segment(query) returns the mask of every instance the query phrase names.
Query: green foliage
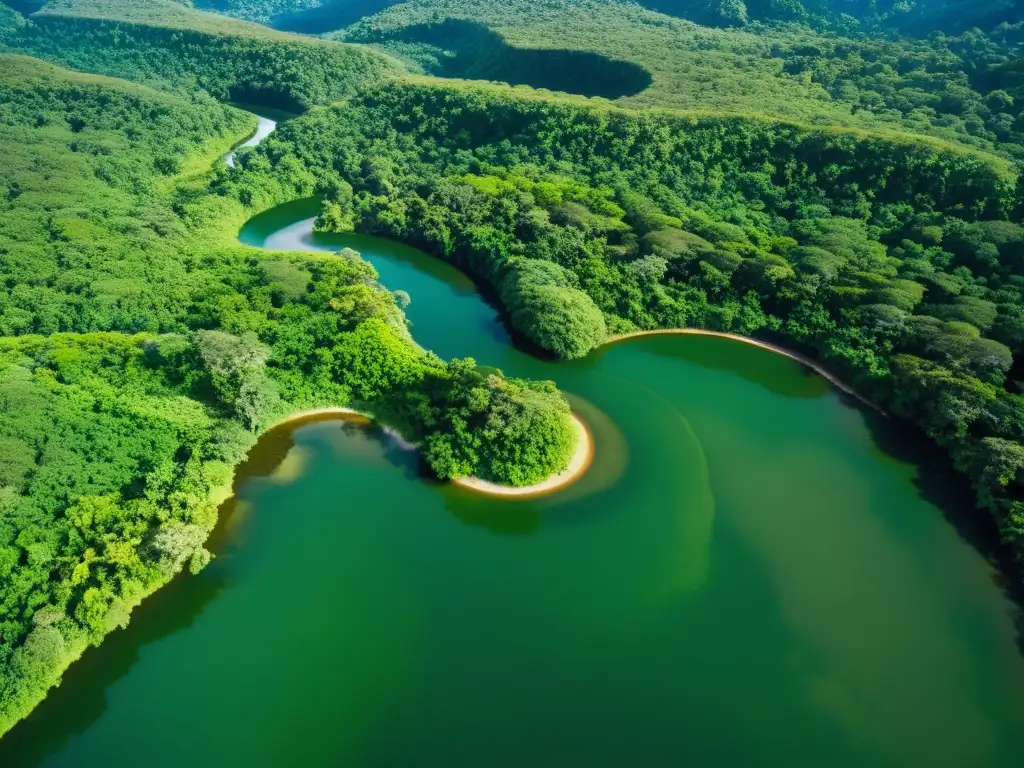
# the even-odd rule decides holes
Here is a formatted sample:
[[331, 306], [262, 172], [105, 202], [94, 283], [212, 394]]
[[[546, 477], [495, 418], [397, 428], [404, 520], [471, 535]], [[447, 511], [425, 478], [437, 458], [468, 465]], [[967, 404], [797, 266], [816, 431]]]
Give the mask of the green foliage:
[[355, 47], [278, 33], [259, 26], [196, 11], [172, 0], [146, 0], [137, 3], [124, 0], [54, 0], [15, 33], [0, 39], [0, 45], [82, 71], [96, 72], [148, 83], [169, 83], [182, 88], [199, 86], [219, 99], [261, 104], [294, 111], [341, 98], [359, 86], [384, 79], [396, 73], [395, 66], [382, 55]]
[[539, 259], [516, 259], [509, 262], [508, 270], [501, 286], [501, 295], [514, 327], [539, 346], [553, 353], [562, 360], [582, 357], [607, 339], [607, 331], [603, 316], [591, 297], [574, 286], [575, 277], [572, 273], [555, 263]]
[[[249, 442], [238, 427], [215, 416], [200, 403], [182, 394], [173, 372], [155, 363], [146, 351], [153, 337], [107, 334], [32, 336], [0, 340], [0, 437], [7, 449], [0, 495], [0, 585], [0, 730], [8, 729], [56, 683], [63, 668], [120, 621], [121, 612], [168, 579], [198, 550], [215, 520], [217, 491], [230, 479], [228, 468], [242, 457]], [[175, 530], [193, 532], [171, 555], [161, 543]]]
[[[540, 6], [532, 0], [408, 0], [352, 25], [337, 37], [376, 45], [415, 62], [422, 71], [445, 75], [520, 82], [488, 64], [507, 46], [526, 51], [571, 49], [642, 67], [654, 77], [650, 86], [637, 93], [624, 68], [622, 79], [603, 86], [610, 95], [623, 94], [620, 103], [631, 106], [723, 111], [748, 115], [764, 115], [822, 125], [838, 125], [926, 134], [975, 146], [1022, 154], [1024, 123], [1020, 115], [1022, 25], [995, 27], [1000, 21], [1021, 22], [1020, 16], [982, 13], [1004, 1], [926, 0], [910, 3], [797, 0], [647, 0], [639, 4], [602, 0], [548, 0]], [[451, 37], [423, 41], [423, 31], [445, 18], [486, 26], [501, 36], [476, 49], [474, 68], [447, 70], [459, 57], [459, 42]], [[863, 34], [877, 25], [890, 25], [890, 17], [903, 19], [910, 35], [932, 27], [945, 27], [959, 36], [935, 35], [924, 39]], [[582, 66], [560, 76], [559, 90], [588, 95], [586, 69]], [[971, 28], [970, 18], [989, 23], [987, 34]], [[700, 21], [705, 27], [661, 14], [659, 10]], [[609, 67], [605, 79], [616, 76]]]
[[780, 22], [808, 24], [817, 28], [854, 32], [866, 29], [879, 30], [893, 27], [917, 33], [939, 29], [946, 31], [964, 30], [977, 26], [993, 25], [1014, 18], [1013, 2], [1003, 0], [918, 0], [914, 2], [899, 0], [767, 0], [641, 0], [640, 4], [655, 10], [708, 24], [731, 26], [759, 22]]
[[197, 332], [196, 345], [199, 357], [219, 402], [230, 407], [233, 415], [248, 429], [255, 429], [266, 420], [267, 415], [277, 410], [278, 395], [274, 385], [267, 375], [266, 364], [271, 349], [261, 343], [252, 335], [240, 338], [221, 331], [210, 330]]
[[440, 478], [473, 475], [504, 484], [525, 485], [537, 482], [565, 468], [575, 448], [575, 433], [569, 419], [569, 406], [552, 384], [513, 381], [480, 372], [472, 360], [456, 360], [446, 364], [432, 355], [424, 355], [381, 321], [368, 321], [341, 341], [335, 354], [335, 367], [351, 389], [357, 401], [367, 403], [388, 420], [398, 424], [405, 435], [424, 446], [424, 457]]
[[193, 4], [197, 7], [223, 13], [240, 18], [262, 23], [266, 23], [281, 14], [317, 8], [332, 0], [194, 0]]
[[354, 207], [354, 196], [352, 187], [347, 181], [340, 181], [334, 190], [324, 196], [323, 208], [315, 223], [315, 228], [319, 231], [338, 233], [352, 232], [355, 228], [356, 218]]
[[[354, 252], [296, 257], [241, 248], [235, 240], [236, 224], [256, 209], [208, 190], [209, 176], [174, 175], [177, 169], [205, 168], [253, 126], [251, 117], [195, 92], [167, 93], [103, 77], [75, 74], [23, 56], [0, 54], [0, 142], [5, 162], [0, 184], [0, 734], [26, 715], [84, 649], [127, 621], [134, 605], [185, 567], [195, 573], [211, 558], [203, 548], [237, 465], [260, 431], [289, 412], [318, 406], [355, 404], [396, 425], [424, 448], [425, 458], [440, 476], [472, 474], [508, 484], [532, 483], [566, 467], [575, 442], [566, 402], [553, 386], [511, 381], [479, 372], [471, 361], [444, 362], [413, 344], [394, 296], [379, 285], [375, 271]], [[249, 203], [269, 205], [299, 191], [312, 192], [312, 175], [290, 154], [263, 165], [263, 156], [246, 152], [234, 171], [216, 160], [222, 182], [249, 176], [261, 182], [244, 196]], [[337, 181], [332, 198], [351, 206], [352, 189]]]
[[162, 158], [179, 163], [211, 142], [223, 146], [248, 129], [251, 119], [208, 98], [183, 99], [99, 77], [68, 74], [50, 65], [17, 56], [0, 56], [0, 142], [4, 146], [5, 172], [0, 182], [0, 335], [108, 330], [161, 332], [186, 329], [191, 295], [205, 278], [176, 247], [173, 239], [182, 233], [182, 223], [172, 211], [154, 201], [163, 172], [155, 161]]
[[0, 3], [0, 39], [7, 35], [15, 32], [25, 24], [23, 17], [13, 8]]

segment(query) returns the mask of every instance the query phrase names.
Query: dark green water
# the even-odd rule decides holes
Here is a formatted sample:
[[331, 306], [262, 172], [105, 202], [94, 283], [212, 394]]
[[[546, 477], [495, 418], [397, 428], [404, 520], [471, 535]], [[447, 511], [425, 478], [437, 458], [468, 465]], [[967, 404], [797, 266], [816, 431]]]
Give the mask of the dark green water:
[[340, 419], [301, 424], [268, 434], [249, 459], [214, 545], [220, 556], [199, 576], [179, 580], [142, 605], [130, 626], [84, 657], [32, 717], [0, 743], [2, 766], [728, 766], [1006, 766], [1024, 765], [1024, 659], [1017, 644], [1017, 610], [993, 581], [994, 572], [952, 523], [962, 490], [928, 451], [918, 452], [890, 426], [845, 403], [821, 378], [770, 352], [717, 338], [657, 337], [612, 346], [574, 364], [546, 364], [514, 349], [496, 316], [461, 273], [410, 248], [373, 238], [311, 236], [308, 203], [280, 208], [251, 222], [241, 234], [246, 243], [280, 249], [353, 247], [374, 263], [387, 287], [409, 291], [416, 340], [446, 357], [471, 355], [512, 375], [555, 378], [595, 429], [596, 464], [583, 482], [555, 496], [533, 501], [499, 501], [420, 478], [415, 457], [376, 428]]

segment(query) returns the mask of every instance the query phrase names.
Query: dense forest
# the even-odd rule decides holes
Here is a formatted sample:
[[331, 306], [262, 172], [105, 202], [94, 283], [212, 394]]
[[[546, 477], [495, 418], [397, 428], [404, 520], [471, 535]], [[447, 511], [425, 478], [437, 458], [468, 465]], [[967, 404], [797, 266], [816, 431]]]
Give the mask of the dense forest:
[[[242, 220], [277, 203], [317, 195], [324, 200], [319, 229], [385, 234], [452, 262], [492, 288], [520, 336], [558, 359], [580, 358], [617, 333], [688, 326], [764, 336], [815, 355], [882, 408], [920, 428], [949, 453], [1012, 548], [1024, 558], [1024, 186], [1017, 181], [1024, 154], [1024, 23], [1012, 2], [855, 3], [838, 0], [652, 0], [639, 4], [614, 0], [412, 0], [406, 3], [231, 0], [54, 0], [44, 5], [0, 4], [0, 142], [6, 162], [0, 192], [0, 733], [26, 714], [82, 650], [127, 619], [133, 605], [184, 567], [201, 568], [209, 556], [202, 547], [235, 467], [261, 431], [295, 409], [348, 404], [370, 411], [420, 444], [426, 462], [440, 478], [472, 474], [508, 484], [529, 484], [567, 465], [574, 437], [566, 402], [551, 384], [508, 380], [467, 360], [443, 361], [414, 343], [397, 300], [357, 254], [271, 255], [237, 246], [235, 234]], [[215, 160], [254, 125], [229, 99], [300, 111], [259, 147], [240, 150], [233, 169]], [[195, 7], [261, 21], [316, 9], [324, 39], [286, 34]], [[518, 87], [450, 79], [500, 80]]]
[[357, 85], [365, 86], [396, 74], [398, 67], [381, 53], [283, 34], [259, 26], [189, 9], [171, 0], [151, 0], [143, 5], [107, 0], [53, 0], [27, 20], [16, 19], [0, 27], [0, 41], [9, 49], [50, 60], [80, 71], [100, 73], [151, 84], [168, 84], [190, 91], [197, 86], [221, 100], [239, 101], [298, 111], [312, 105], [330, 102], [352, 92]]
[[69, 72], [23, 57], [0, 57], [0, 140], [6, 163], [0, 186], [0, 606], [0, 732], [25, 715], [84, 648], [126, 621], [133, 605], [187, 564], [200, 569], [209, 556], [202, 547], [237, 465], [260, 432], [291, 411], [326, 405], [352, 405], [371, 412], [421, 445], [425, 461], [439, 477], [474, 475], [509, 484], [530, 484], [566, 467], [576, 439], [564, 398], [549, 384], [507, 380], [466, 360], [443, 361], [413, 344], [396, 301], [356, 252], [299, 258], [255, 252], [233, 244], [238, 221], [286, 192], [313, 187], [312, 176], [294, 160], [278, 162], [278, 177], [243, 205], [204, 192], [205, 178], [189, 172], [210, 162], [251, 129], [252, 118], [197, 92], [184, 96]]
[[[465, 44], [456, 36], [443, 45], [424, 43], [420, 29], [447, 19], [463, 19], [491, 27], [510, 45], [526, 50], [584, 50], [645, 68], [654, 80], [651, 87], [621, 99], [620, 104], [761, 114], [816, 123], [855, 126], [937, 136], [983, 148], [1019, 154], [1024, 130], [1020, 102], [1008, 92], [1022, 85], [1012, 73], [1021, 60], [1024, 31], [1019, 13], [1015, 24], [919, 38], [826, 35], [806, 25], [709, 28], [659, 14], [634, 4], [603, 0], [553, 0], [538, 7], [526, 0], [412, 0], [354, 24], [334, 36], [350, 41], [379, 45], [432, 74], [444, 74], [444, 65]], [[556, 90], [575, 92], [569, 84]]]
[[848, 34], [866, 31], [879, 32], [894, 29], [916, 33], [935, 30], [962, 31], [975, 27], [991, 27], [1003, 22], [1020, 21], [1021, 7], [1019, 0], [639, 0], [640, 4], [657, 11], [711, 25], [741, 26], [759, 22], [797, 23]]
[[192, 4], [198, 8], [217, 12], [256, 22], [266, 23], [283, 14], [314, 10], [330, 3], [330, 0], [196, 0]]

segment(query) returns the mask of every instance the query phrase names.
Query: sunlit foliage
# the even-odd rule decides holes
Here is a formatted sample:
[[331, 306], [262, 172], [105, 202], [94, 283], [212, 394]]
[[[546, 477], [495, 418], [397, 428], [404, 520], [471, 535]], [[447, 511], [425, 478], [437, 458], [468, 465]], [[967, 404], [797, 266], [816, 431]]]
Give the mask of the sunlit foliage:
[[[379, 285], [373, 268], [352, 251], [331, 255], [268, 254], [235, 244], [236, 222], [258, 210], [206, 191], [206, 176], [192, 177], [252, 129], [253, 118], [201, 94], [174, 95], [103, 77], [74, 74], [26, 57], [0, 55], [0, 140], [5, 168], [0, 180], [0, 734], [30, 710], [85, 648], [126, 622], [134, 605], [184, 567], [199, 570], [211, 557], [202, 547], [216, 520], [217, 505], [230, 490], [232, 471], [261, 431], [291, 411], [346, 404], [373, 413], [422, 446], [425, 462], [441, 477], [473, 475], [508, 484], [531, 484], [565, 468], [576, 441], [567, 403], [552, 385], [513, 381], [479, 370], [472, 360], [443, 361], [413, 344], [393, 294]], [[294, 156], [277, 158], [266, 185], [249, 200], [263, 207], [313, 182]]]

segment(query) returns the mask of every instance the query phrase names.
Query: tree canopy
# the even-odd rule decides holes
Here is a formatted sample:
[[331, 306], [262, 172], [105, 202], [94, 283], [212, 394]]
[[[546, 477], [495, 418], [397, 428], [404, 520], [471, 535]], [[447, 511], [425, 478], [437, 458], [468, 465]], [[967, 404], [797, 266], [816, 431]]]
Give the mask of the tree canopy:
[[576, 444], [567, 404], [553, 385], [508, 380], [467, 360], [444, 362], [412, 342], [395, 295], [380, 285], [374, 269], [353, 251], [322, 255], [273, 254], [240, 247], [233, 223], [293, 194], [312, 179], [294, 155], [276, 160], [270, 178], [244, 202], [209, 190], [211, 163], [252, 129], [253, 118], [198, 91], [163, 92], [104, 77], [73, 73], [27, 57], [0, 53], [0, 141], [5, 163], [0, 185], [0, 733], [29, 712], [85, 648], [125, 622], [135, 604], [186, 566], [196, 571], [210, 559], [203, 545], [216, 520], [218, 505], [231, 490], [232, 473], [260, 433], [289, 412], [322, 406], [355, 406], [394, 425], [422, 447], [425, 461], [439, 477], [474, 475], [504, 484], [530, 484], [565, 469]]

